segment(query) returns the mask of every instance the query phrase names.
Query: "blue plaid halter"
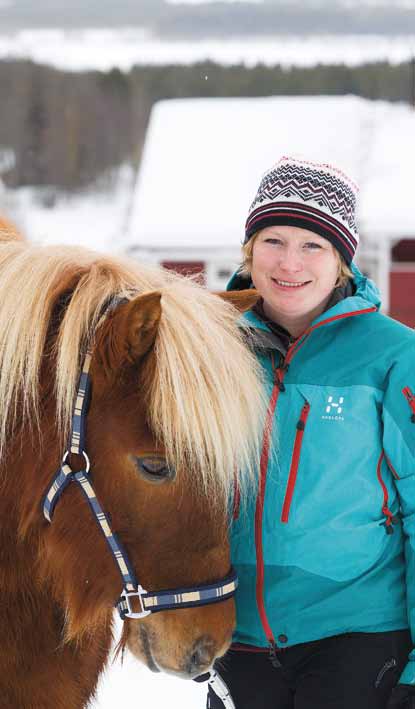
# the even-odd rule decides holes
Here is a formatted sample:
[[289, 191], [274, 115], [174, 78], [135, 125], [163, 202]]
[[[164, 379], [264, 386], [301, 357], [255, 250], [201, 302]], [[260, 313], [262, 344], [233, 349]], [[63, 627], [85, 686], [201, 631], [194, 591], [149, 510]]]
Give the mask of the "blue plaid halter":
[[[91, 384], [89, 372], [92, 355], [92, 347], [86, 353], [78, 385], [73, 414], [69, 448], [64, 454], [61, 465], [45, 495], [43, 502], [43, 513], [48, 522], [52, 522], [54, 510], [59, 499], [69, 484], [74, 481], [79, 485], [86, 498], [93, 515], [107, 543], [122, 578], [123, 590], [115, 605], [121, 618], [143, 618], [150, 614], [164, 610], [194, 607], [222, 601], [234, 596], [237, 586], [237, 576], [233, 568], [225, 578], [218, 582], [193, 587], [159, 591], [152, 593], [147, 591], [138, 583], [128, 557], [116, 535], [111, 529], [110, 523], [97, 498], [90, 477], [90, 462], [85, 448], [86, 442], [86, 418], [91, 392]], [[82, 456], [85, 464], [84, 469], [74, 472], [67, 461], [71, 453]], [[138, 598], [139, 611], [132, 611], [131, 598]], [[116, 299], [111, 306], [114, 307], [122, 301]]]

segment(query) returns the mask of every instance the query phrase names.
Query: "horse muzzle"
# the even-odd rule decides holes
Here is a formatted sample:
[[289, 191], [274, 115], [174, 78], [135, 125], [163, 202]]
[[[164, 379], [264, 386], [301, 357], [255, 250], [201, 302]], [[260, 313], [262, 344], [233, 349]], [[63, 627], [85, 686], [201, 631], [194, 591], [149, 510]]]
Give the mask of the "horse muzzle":
[[127, 645], [131, 652], [153, 672], [162, 672], [186, 679], [193, 679], [211, 669], [216, 658], [222, 656], [227, 650], [230, 644], [230, 639], [222, 643], [220, 647], [211, 635], [207, 634], [200, 635], [188, 647], [186, 643], [179, 642], [173, 646], [168, 643], [164, 637], [160, 644], [158, 634], [147, 628], [145, 623], [138, 623], [137, 629], [131, 627], [136, 623], [131, 623], [130, 630]]

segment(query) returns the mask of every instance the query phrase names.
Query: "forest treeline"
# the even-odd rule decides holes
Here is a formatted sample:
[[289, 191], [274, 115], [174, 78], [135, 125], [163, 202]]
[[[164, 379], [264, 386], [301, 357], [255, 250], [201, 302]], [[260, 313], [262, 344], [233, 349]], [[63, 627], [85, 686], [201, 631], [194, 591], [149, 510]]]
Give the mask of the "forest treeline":
[[1, 116], [0, 127], [0, 148], [12, 149], [15, 157], [14, 164], [2, 177], [9, 186], [52, 185], [65, 190], [75, 190], [88, 184], [111, 168], [128, 161], [137, 165], [143, 148], [149, 115], [154, 102], [161, 99], [192, 97], [238, 97], [282, 95], [338, 95], [353, 94], [372, 99], [414, 102], [415, 69], [412, 62], [395, 65], [376, 63], [355, 67], [318, 65], [312, 68], [285, 68], [260, 65], [253, 68], [241, 66], [226, 67], [209, 62], [189, 66], [135, 67], [127, 74], [115, 69], [107, 73], [97, 72], [70, 73], [24, 61], [1, 61], [0, 66]]

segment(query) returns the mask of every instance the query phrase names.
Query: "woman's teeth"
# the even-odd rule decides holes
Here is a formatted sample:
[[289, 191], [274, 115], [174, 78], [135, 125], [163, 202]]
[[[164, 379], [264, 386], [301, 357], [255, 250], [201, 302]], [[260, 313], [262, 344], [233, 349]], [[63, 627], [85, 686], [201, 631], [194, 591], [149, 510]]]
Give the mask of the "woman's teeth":
[[289, 282], [277, 279], [271, 279], [273, 280], [279, 285], [289, 287], [294, 287], [292, 288], [299, 287], [304, 285], [309, 282], [308, 281], [302, 282]]

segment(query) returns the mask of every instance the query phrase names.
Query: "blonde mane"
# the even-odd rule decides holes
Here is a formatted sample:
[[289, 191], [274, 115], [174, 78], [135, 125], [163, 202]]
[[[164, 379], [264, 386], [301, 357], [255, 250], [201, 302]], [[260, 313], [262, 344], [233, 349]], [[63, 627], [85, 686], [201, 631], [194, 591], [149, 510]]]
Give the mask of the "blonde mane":
[[162, 317], [155, 347], [156, 367], [149, 397], [149, 418], [155, 434], [164, 443], [169, 463], [177, 468], [195, 469], [205, 489], [214, 484], [224, 492], [228, 491], [236, 469], [252, 472], [256, 466], [265, 408], [263, 388], [254, 356], [248, 352], [237, 327], [233, 308], [193, 282], [160, 269], [102, 255], [79, 247], [57, 246], [42, 246], [4, 239], [0, 237], [0, 403], [3, 413], [0, 425], [0, 455], [4, 455], [8, 438], [18, 422], [39, 427], [40, 413], [39, 379], [52, 313], [60, 297], [70, 292], [70, 299], [61, 319], [55, 345], [56, 368], [54, 385], [56, 394], [56, 418], [61, 435], [66, 437], [70, 424], [74, 397], [83, 351], [91, 342], [104, 305], [117, 296], [131, 298], [140, 293], [159, 289], [162, 294]]

